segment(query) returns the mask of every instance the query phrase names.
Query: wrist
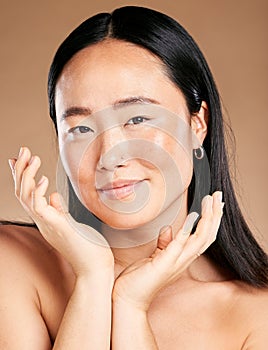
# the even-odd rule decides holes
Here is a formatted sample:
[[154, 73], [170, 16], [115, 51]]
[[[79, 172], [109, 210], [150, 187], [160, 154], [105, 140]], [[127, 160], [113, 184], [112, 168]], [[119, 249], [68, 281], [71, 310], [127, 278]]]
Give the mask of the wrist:
[[113, 292], [112, 296], [112, 300], [113, 310], [116, 310], [116, 312], [125, 314], [126, 312], [131, 313], [147, 314], [148, 309], [150, 304], [149, 303], [132, 301], [117, 295], [116, 296]]
[[113, 287], [114, 281], [114, 271], [113, 269], [111, 270], [104, 271], [98, 272], [89, 272], [77, 275], [76, 278], [76, 285], [84, 286], [88, 288], [89, 287], [101, 287], [106, 288], [110, 286], [111, 292]]

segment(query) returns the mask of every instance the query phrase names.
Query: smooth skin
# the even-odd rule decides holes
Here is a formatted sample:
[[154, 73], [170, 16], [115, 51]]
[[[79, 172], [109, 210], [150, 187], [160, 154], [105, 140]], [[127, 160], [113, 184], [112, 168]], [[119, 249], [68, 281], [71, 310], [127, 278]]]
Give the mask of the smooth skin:
[[[80, 236], [69, 222], [70, 216], [61, 205], [60, 197], [56, 192], [46, 199], [48, 180], [45, 176], [36, 184], [36, 174], [41, 164], [39, 157], [33, 156], [28, 148], [23, 147], [18, 159], [10, 161], [15, 183], [16, 196], [37, 225], [41, 234], [33, 228], [1, 227], [0, 239], [3, 253], [0, 258], [1, 277], [3, 282], [0, 292], [0, 347], [6, 349], [111, 349], [115, 350], [130, 349], [162, 350], [193, 349], [232, 349], [263, 350], [267, 348], [268, 294], [266, 290], [256, 290], [234, 280], [222, 269], [214, 264], [204, 255], [199, 256], [215, 241], [223, 212], [222, 194], [218, 191], [203, 199], [201, 218], [193, 235], [183, 229], [187, 217], [186, 209], [182, 210], [177, 222], [161, 231], [157, 239], [141, 246], [122, 249], [109, 247], [98, 232], [92, 228], [92, 235], [102, 241], [102, 245], [96, 245]], [[58, 82], [56, 102], [57, 115], [61, 115], [65, 108], [77, 103], [96, 111], [111, 105], [119, 99], [140, 95], [152, 98], [169, 110], [184, 116], [202, 143], [206, 134], [207, 108], [203, 102], [200, 112], [190, 117], [182, 94], [168, 79], [158, 59], [145, 50], [126, 43], [114, 41], [95, 45], [78, 54], [65, 68]], [[95, 146], [95, 158], [87, 166], [92, 170], [96, 169], [100, 155], [112, 144], [112, 133], [106, 132], [101, 143]], [[119, 171], [131, 170], [132, 175], [148, 169], [141, 163], [131, 161]], [[172, 154], [176, 149], [170, 140], [161, 138], [163, 147]], [[147, 171], [149, 182], [153, 191], [158, 178], [156, 173]], [[88, 209], [101, 212], [101, 202], [93, 202]], [[81, 172], [81, 182], [88, 180], [86, 172]], [[90, 192], [94, 198], [94, 186], [89, 182]], [[150, 210], [146, 210], [147, 220], [151, 219]], [[133, 217], [132, 226], [137, 225], [137, 218]], [[59, 122], [59, 138], [61, 134], [61, 126]], [[187, 187], [183, 195], [187, 198]], [[116, 219], [120, 224], [120, 215]]]

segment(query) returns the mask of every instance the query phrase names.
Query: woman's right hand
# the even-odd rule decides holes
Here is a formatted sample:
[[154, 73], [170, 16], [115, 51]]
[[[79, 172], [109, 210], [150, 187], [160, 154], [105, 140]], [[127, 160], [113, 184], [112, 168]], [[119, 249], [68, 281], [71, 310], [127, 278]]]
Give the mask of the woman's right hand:
[[[31, 152], [28, 148], [22, 147], [18, 159], [12, 159], [9, 161], [12, 171], [15, 184], [15, 194], [24, 208], [36, 224], [45, 240], [59, 252], [71, 265], [77, 277], [95, 275], [109, 273], [113, 274], [114, 268], [114, 260], [112, 252], [107, 242], [101, 234], [91, 227], [77, 223], [63, 207], [61, 198], [58, 193], [54, 193], [49, 197], [49, 204], [45, 197], [49, 182], [45, 176], [42, 177], [38, 184], [36, 184], [35, 177], [41, 163], [39, 156], [31, 156]], [[86, 230], [88, 239], [79, 234], [79, 229]]]

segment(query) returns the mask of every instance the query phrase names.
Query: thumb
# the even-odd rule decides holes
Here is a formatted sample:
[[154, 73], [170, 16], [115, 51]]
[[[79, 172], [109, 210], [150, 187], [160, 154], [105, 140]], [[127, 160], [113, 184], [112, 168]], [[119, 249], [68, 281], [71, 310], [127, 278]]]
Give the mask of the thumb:
[[157, 244], [157, 248], [161, 249], [165, 249], [172, 240], [173, 239], [172, 234], [172, 227], [169, 225], [161, 228], [159, 235]]
[[58, 211], [61, 213], [65, 214], [68, 213], [68, 208], [63, 198], [59, 193], [55, 192], [51, 194], [49, 198], [49, 204], [53, 207]]

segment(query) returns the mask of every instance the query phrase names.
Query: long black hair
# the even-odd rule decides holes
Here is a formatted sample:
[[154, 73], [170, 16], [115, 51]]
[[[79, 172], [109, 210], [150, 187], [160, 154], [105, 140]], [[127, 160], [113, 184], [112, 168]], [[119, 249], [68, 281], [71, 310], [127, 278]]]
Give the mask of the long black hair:
[[[55, 125], [57, 132], [55, 104], [55, 90], [58, 78], [67, 62], [79, 51], [84, 48], [109, 38], [130, 42], [145, 48], [160, 58], [163, 63], [170, 80], [174, 82], [183, 93], [190, 113], [195, 115], [200, 109], [203, 100], [207, 103], [209, 110], [208, 132], [203, 144], [210, 165], [211, 179], [210, 193], [219, 190], [223, 191], [225, 204], [225, 208], [216, 241], [204, 252], [218, 265], [228, 270], [234, 278], [256, 287], [268, 287], [268, 258], [253, 236], [242, 215], [237, 202], [229, 173], [224, 134], [223, 120], [220, 99], [214, 80], [204, 57], [197, 45], [192, 38], [182, 26], [173, 19], [166, 15], [145, 7], [127, 6], [115, 10], [111, 13], [100, 13], [88, 19], [81, 24], [66, 38], [57, 51], [54, 58], [49, 72], [48, 85], [48, 93], [50, 109], [50, 115]], [[189, 202], [193, 191], [194, 178], [189, 188]]]

